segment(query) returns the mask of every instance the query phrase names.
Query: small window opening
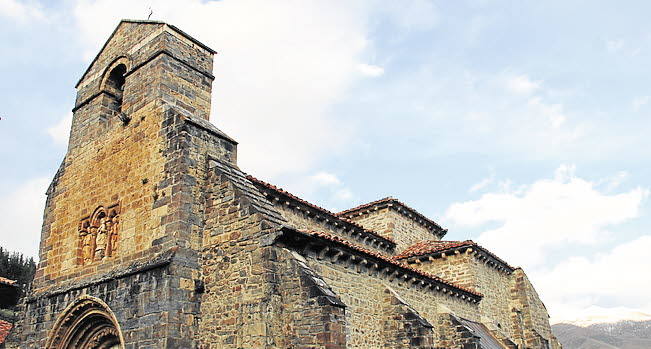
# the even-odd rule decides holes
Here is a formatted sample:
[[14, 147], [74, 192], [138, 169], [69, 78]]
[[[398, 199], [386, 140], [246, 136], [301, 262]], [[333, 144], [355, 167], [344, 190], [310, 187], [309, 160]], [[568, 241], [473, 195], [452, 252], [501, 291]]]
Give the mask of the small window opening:
[[115, 96], [117, 105], [115, 106], [118, 114], [121, 113], [124, 88], [125, 81], [126, 65], [120, 64], [110, 71], [107, 81], [105, 86], [108, 92], [109, 92]]

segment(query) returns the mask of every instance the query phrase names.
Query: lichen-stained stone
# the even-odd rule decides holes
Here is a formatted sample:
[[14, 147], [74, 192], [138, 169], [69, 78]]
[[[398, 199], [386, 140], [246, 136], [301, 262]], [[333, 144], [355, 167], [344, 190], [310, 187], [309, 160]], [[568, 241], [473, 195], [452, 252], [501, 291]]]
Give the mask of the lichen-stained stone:
[[[431, 240], [439, 242], [447, 230], [392, 197], [336, 214], [244, 173], [237, 165], [237, 142], [209, 122], [213, 50], [173, 26], [162, 22], [122, 20], [79, 81], [68, 150], [48, 190], [41, 237], [40, 260], [34, 281], [20, 306], [22, 314], [7, 342], [9, 348], [398, 348], [477, 348], [489, 334], [505, 347], [560, 348], [550, 329], [546, 310], [523, 271], [513, 267], [471, 242], [455, 242], [451, 251], [411, 255], [410, 251], [432, 251]], [[468, 325], [483, 329], [481, 339]]]

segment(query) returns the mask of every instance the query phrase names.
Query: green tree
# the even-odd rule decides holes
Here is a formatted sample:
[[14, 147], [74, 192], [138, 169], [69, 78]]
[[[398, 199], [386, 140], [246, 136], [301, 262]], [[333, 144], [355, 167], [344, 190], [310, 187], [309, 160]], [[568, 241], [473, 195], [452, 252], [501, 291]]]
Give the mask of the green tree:
[[10, 252], [0, 246], [0, 277], [9, 278], [7, 279], [15, 280], [20, 284], [27, 284], [31, 282], [36, 269], [36, 264], [33, 257], [25, 258], [23, 254], [16, 252]]

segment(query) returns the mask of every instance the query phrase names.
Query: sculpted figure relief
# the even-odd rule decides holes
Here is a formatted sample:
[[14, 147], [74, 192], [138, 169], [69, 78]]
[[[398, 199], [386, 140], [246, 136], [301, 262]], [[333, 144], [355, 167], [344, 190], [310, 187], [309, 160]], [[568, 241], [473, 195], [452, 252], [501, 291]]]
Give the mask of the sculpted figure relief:
[[91, 217], [84, 218], [80, 223], [79, 228], [80, 250], [80, 264], [88, 264], [95, 260], [100, 260], [115, 255], [118, 243], [118, 219], [119, 205], [113, 205], [108, 212], [102, 207], [97, 208]]
[[112, 256], [117, 249], [118, 235], [118, 231], [119, 217], [115, 211], [112, 211], [109, 223], [108, 235], [108, 239], [106, 249], [106, 256]]
[[97, 229], [95, 257], [98, 261], [105, 257], [105, 251], [108, 231], [107, 224], [107, 218], [104, 216], [99, 219], [99, 225]]
[[81, 242], [82, 245], [81, 250], [82, 263], [85, 264], [89, 263], [93, 260], [95, 248], [94, 243], [94, 237], [90, 231], [90, 225], [88, 221], [82, 223], [80, 232]]

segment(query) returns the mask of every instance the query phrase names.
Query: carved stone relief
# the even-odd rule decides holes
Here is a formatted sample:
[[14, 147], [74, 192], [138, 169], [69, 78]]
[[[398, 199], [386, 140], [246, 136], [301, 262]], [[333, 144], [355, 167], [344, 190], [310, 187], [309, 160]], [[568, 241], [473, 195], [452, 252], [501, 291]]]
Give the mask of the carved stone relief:
[[81, 220], [79, 226], [79, 235], [80, 253], [79, 264], [84, 265], [116, 255], [118, 247], [119, 233], [119, 203], [106, 208], [101, 206], [96, 209], [92, 215]]

